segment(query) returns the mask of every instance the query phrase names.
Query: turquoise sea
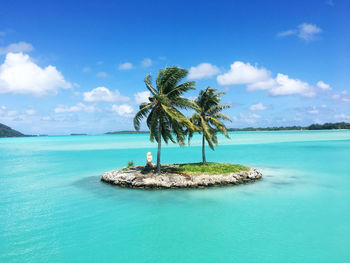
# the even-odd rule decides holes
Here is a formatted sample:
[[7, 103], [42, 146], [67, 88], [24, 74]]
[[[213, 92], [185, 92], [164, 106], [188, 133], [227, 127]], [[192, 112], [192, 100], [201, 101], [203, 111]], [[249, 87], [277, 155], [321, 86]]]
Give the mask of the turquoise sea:
[[[350, 131], [282, 131], [278, 132], [236, 132], [230, 134], [231, 140], [220, 138], [220, 146], [214, 151], [207, 150], [207, 160], [212, 161], [239, 163], [261, 169], [264, 180], [248, 185], [197, 190], [156, 190], [150, 191], [118, 188], [101, 182], [100, 177], [104, 171], [122, 167], [131, 159], [138, 165], [145, 164], [146, 152], [151, 151], [155, 160], [156, 144], [149, 143], [147, 134], [131, 135], [64, 136], [16, 138], [0, 138], [0, 263], [22, 262], [73, 262], [212, 262], [350, 262]], [[197, 162], [201, 160], [200, 138], [196, 137], [189, 148], [170, 145], [163, 148], [162, 163]]]

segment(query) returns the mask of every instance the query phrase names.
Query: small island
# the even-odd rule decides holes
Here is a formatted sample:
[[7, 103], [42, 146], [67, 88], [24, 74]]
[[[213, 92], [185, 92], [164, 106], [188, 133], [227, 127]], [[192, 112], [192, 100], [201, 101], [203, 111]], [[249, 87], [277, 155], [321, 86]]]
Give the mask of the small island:
[[[222, 133], [225, 137], [230, 138], [226, 127], [223, 121], [232, 121], [230, 117], [221, 112], [231, 106], [227, 104], [221, 104], [221, 97], [224, 93], [214, 88], [208, 87], [200, 91], [198, 97], [192, 100], [185, 98], [184, 93], [195, 88], [195, 81], [180, 82], [188, 75], [188, 70], [175, 67], [169, 67], [159, 71], [154, 88], [151, 75], [147, 75], [144, 81], [150, 96], [147, 102], [140, 104], [139, 109], [134, 118], [134, 125], [136, 132], [140, 131], [142, 119], [146, 118], [146, 123], [149, 129], [150, 141], [157, 142], [157, 162], [153, 165], [151, 152], [147, 153], [145, 167], [134, 167], [132, 160], [128, 164], [128, 168], [106, 172], [102, 177], [102, 181], [123, 187], [150, 189], [175, 188], [200, 188], [214, 186], [242, 184], [256, 181], [262, 177], [261, 173], [254, 169], [242, 165], [226, 163], [207, 163], [205, 154], [206, 142], [212, 151], [218, 143], [217, 133]], [[196, 132], [202, 136], [202, 163], [191, 163], [167, 165], [161, 165], [161, 151], [162, 141], [177, 143], [181, 146], [185, 146], [185, 139], [189, 143]], [[189, 109], [194, 113], [191, 117], [185, 116], [180, 110]]]
[[18, 131], [11, 128], [10, 127], [0, 123], [0, 137], [23, 137], [27, 136]]
[[160, 189], [183, 188], [200, 188], [220, 186], [244, 184], [253, 182], [262, 178], [262, 174], [258, 171], [256, 169], [237, 164], [221, 163], [208, 163], [204, 164], [200, 163], [188, 163], [184, 164], [162, 165], [162, 169], [160, 174], [156, 173], [155, 167], [140, 166], [134, 167], [127, 167], [122, 169], [110, 171], [103, 174], [101, 180], [108, 183], [122, 187], [145, 189]]

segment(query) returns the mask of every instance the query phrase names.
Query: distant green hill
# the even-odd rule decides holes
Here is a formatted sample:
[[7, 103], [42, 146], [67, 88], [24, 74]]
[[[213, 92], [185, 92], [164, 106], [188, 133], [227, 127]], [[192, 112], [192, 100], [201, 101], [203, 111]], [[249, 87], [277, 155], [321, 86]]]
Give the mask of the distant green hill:
[[245, 128], [237, 128], [239, 129], [233, 128], [229, 128], [228, 131], [268, 131], [289, 130], [322, 130], [343, 129], [350, 129], [350, 123], [343, 122], [339, 122], [337, 123], [333, 123], [317, 124], [313, 124], [309, 126], [304, 127], [302, 126], [297, 126], [277, 127], [256, 128], [251, 127]]
[[22, 133], [11, 128], [5, 125], [0, 123], [0, 137], [22, 137], [27, 135], [22, 134]]

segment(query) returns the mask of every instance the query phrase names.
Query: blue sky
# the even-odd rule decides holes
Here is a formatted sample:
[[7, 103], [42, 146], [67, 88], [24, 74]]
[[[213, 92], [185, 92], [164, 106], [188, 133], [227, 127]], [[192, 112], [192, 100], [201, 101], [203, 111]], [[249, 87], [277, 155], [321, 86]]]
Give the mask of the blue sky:
[[132, 119], [138, 104], [148, 96], [142, 79], [149, 73], [156, 75], [160, 68], [174, 65], [189, 69], [188, 79], [197, 80], [197, 90], [188, 94], [189, 98], [196, 96], [201, 89], [209, 85], [227, 93], [222, 102], [231, 104], [232, 108], [226, 112], [233, 120], [228, 127], [256, 127], [298, 125], [329, 122], [350, 121], [350, 7], [349, 1], [257, 1], [6, 1], [1, 4], [0, 13], [0, 122], [28, 134], [64, 134], [85, 132], [91, 134], [97, 134], [109, 131], [133, 129]]

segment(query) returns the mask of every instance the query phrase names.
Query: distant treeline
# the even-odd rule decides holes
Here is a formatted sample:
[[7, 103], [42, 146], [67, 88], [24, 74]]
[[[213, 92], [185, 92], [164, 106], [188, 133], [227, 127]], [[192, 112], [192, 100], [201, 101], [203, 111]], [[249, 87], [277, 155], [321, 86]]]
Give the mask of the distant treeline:
[[104, 134], [146, 134], [150, 132], [148, 131], [115, 131], [113, 132], [108, 132]]
[[238, 129], [240, 128], [229, 128], [228, 131], [269, 131], [290, 130], [322, 130], [343, 129], [350, 129], [350, 123], [342, 122], [338, 122], [340, 123], [333, 123], [317, 124], [313, 124], [309, 126], [304, 127], [302, 126], [297, 126], [277, 127], [256, 128], [251, 127], [245, 128]]
[[[229, 128], [226, 130], [231, 131], [269, 131], [290, 130], [322, 130], [343, 129], [350, 129], [350, 123], [342, 122], [338, 122], [340, 123], [333, 123], [317, 124], [313, 124], [309, 126], [297, 126], [277, 127], [255, 128], [254, 127], [242, 128]], [[148, 131], [116, 131], [114, 132], [108, 132], [104, 134], [146, 134], [150, 132]]]

